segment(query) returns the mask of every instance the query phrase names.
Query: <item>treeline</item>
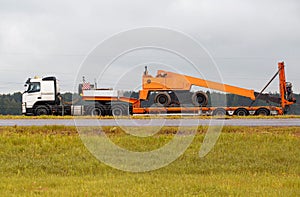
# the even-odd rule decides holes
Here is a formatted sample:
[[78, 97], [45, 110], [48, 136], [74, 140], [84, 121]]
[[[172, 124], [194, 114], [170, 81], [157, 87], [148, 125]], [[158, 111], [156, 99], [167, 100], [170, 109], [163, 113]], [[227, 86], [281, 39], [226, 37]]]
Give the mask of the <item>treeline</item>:
[[[212, 93], [208, 92], [207, 93], [209, 97], [209, 101], [208, 106], [248, 106], [253, 103], [252, 102], [249, 98], [244, 97], [236, 95], [230, 94], [225, 95], [225, 94], [213, 92]], [[0, 114], [3, 115], [21, 115], [22, 113], [21, 104], [22, 106], [22, 94], [19, 92], [12, 94], [6, 94], [0, 95]], [[300, 105], [296, 103], [291, 108], [289, 112], [289, 114], [300, 114]], [[252, 104], [254, 105], [252, 106], [266, 106], [270, 105], [274, 106], [274, 104], [272, 103], [268, 103], [264, 101], [259, 100]], [[72, 93], [66, 93], [62, 95], [65, 101], [71, 101], [73, 96]], [[134, 92], [127, 92], [126, 95], [129, 96], [134, 97], [138, 97], [138, 93]], [[295, 94], [295, 98], [300, 102], [300, 96], [299, 94]], [[271, 94], [271, 96], [278, 97], [280, 96], [277, 94]]]
[[22, 112], [21, 106], [22, 104], [22, 93], [18, 92], [17, 93], [4, 95], [0, 95], [0, 114], [3, 115], [20, 115]]

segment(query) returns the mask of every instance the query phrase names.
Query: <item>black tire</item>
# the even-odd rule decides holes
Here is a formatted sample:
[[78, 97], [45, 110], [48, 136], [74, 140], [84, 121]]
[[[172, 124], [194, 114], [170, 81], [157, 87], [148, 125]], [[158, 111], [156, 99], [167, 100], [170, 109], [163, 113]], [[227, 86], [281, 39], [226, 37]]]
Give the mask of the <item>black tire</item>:
[[270, 110], [265, 108], [260, 108], [256, 110], [255, 115], [262, 116], [269, 116], [270, 114]]
[[105, 114], [105, 109], [103, 105], [99, 104], [94, 104], [96, 105], [91, 105], [87, 107], [87, 115], [96, 116], [104, 116]]
[[235, 110], [234, 115], [241, 116], [248, 116], [249, 115], [249, 111], [247, 109], [243, 108], [239, 108]]
[[50, 109], [49, 111], [48, 107], [44, 106], [37, 106], [35, 109], [34, 113], [36, 116], [49, 115], [50, 115]]
[[227, 113], [225, 109], [221, 108], [218, 108], [214, 110], [212, 115], [215, 116], [226, 116]]
[[171, 102], [171, 98], [169, 94], [166, 92], [159, 92], [159, 93], [155, 95], [154, 102], [155, 103], [159, 105], [161, 105], [165, 107], [169, 106]]
[[198, 106], [203, 106], [203, 107], [207, 106], [208, 102], [208, 98], [207, 94], [201, 91], [199, 91], [195, 92], [192, 96], [192, 101], [193, 105]]
[[111, 114], [114, 116], [128, 116], [129, 114], [129, 109], [127, 105], [123, 104], [112, 104], [111, 109]]

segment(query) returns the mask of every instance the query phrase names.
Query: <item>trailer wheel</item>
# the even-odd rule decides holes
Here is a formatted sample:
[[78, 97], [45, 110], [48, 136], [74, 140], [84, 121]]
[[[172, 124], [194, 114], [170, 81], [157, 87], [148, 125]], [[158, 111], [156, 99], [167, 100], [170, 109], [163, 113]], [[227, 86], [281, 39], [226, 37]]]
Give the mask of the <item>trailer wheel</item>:
[[155, 103], [161, 105], [165, 107], [167, 106], [171, 103], [171, 99], [170, 95], [166, 92], [160, 92], [155, 96], [154, 101]]
[[105, 114], [104, 106], [99, 104], [95, 104], [97, 105], [91, 105], [87, 107], [87, 114], [93, 116], [104, 116]]
[[221, 108], [218, 108], [214, 110], [212, 115], [215, 116], [226, 116], [226, 114], [227, 114], [225, 109]]
[[195, 92], [192, 96], [192, 103], [196, 106], [201, 106], [205, 107], [208, 103], [208, 98], [207, 94], [202, 91], [199, 91]]
[[129, 115], [129, 109], [127, 105], [123, 104], [113, 104], [111, 108], [111, 112], [113, 116], [125, 116]]
[[241, 116], [248, 116], [249, 115], [249, 111], [247, 109], [243, 108], [239, 108], [235, 110], [234, 115]]
[[264, 116], [269, 116], [270, 114], [270, 110], [265, 108], [260, 108], [256, 110], [255, 115]]

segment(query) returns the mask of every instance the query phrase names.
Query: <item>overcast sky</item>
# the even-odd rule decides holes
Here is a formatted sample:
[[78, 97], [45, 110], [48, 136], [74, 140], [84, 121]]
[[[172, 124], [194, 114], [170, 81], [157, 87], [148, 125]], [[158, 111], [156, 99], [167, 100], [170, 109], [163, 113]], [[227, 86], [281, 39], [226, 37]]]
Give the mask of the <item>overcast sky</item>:
[[[92, 49], [104, 40], [118, 33], [131, 29], [151, 26], [172, 29], [189, 35], [203, 46], [213, 58], [221, 73], [221, 77], [225, 83], [252, 89], [259, 90], [263, 87], [276, 71], [277, 62], [284, 60], [287, 66], [286, 70], [288, 80], [294, 83], [294, 91], [299, 94], [300, 86], [300, 1], [296, 0], [281, 1], [277, 0], [181, 0], [106, 0], [91, 1], [37, 0], [0, 0], [0, 93], [12, 93], [16, 91], [23, 91], [23, 84], [28, 77], [36, 76], [55, 75], [60, 79], [61, 88], [63, 92], [72, 91], [74, 83], [82, 62]], [[112, 86], [119, 73], [123, 73], [133, 65], [136, 69], [133, 75], [128, 75], [123, 89], [138, 89], [141, 73], [143, 69], [141, 62], [120, 61], [111, 72], [105, 73], [105, 82], [98, 81], [98, 86]], [[171, 62], [182, 73], [192, 74], [192, 70], [186, 69], [183, 63], [173, 58]], [[278, 88], [278, 81], [271, 85], [269, 90], [275, 92]], [[135, 58], [140, 55], [144, 57], [154, 53], [146, 52], [139, 54], [134, 54], [131, 58]], [[90, 77], [99, 78], [98, 74], [90, 71]], [[152, 75], [160, 66], [156, 65], [151, 68]], [[199, 70], [206, 69], [205, 65], [197, 65]], [[215, 76], [204, 76], [208, 79], [215, 79]], [[161, 62], [152, 57], [151, 62]], [[170, 57], [164, 54], [164, 58]]]

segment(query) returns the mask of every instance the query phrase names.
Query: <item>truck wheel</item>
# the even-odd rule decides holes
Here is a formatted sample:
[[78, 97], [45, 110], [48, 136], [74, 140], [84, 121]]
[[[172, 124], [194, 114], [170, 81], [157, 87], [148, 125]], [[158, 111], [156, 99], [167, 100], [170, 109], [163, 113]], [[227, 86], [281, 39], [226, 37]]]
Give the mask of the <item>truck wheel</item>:
[[88, 106], [87, 109], [87, 114], [93, 116], [103, 116], [105, 115], [105, 111], [103, 105], [90, 105], [92, 106]]
[[113, 104], [111, 108], [111, 112], [113, 116], [125, 116], [129, 115], [129, 110], [127, 105], [123, 104]]
[[166, 92], [160, 92], [155, 96], [154, 101], [155, 103], [161, 105], [165, 107], [167, 106], [171, 103], [171, 99], [170, 95]]
[[44, 106], [39, 106], [35, 108], [35, 110], [34, 114], [37, 116], [45, 115], [49, 115], [50, 114], [48, 108]]
[[218, 108], [214, 110], [212, 115], [215, 116], [226, 116], [226, 110], [222, 108]]
[[248, 116], [249, 115], [249, 111], [247, 109], [243, 108], [239, 108], [235, 110], [234, 115], [241, 116]]
[[269, 110], [265, 108], [260, 108], [256, 110], [255, 115], [264, 116], [269, 116], [270, 114], [270, 110]]
[[192, 103], [196, 106], [201, 106], [205, 107], [208, 103], [208, 98], [207, 94], [202, 91], [199, 91], [195, 92], [192, 96]]

